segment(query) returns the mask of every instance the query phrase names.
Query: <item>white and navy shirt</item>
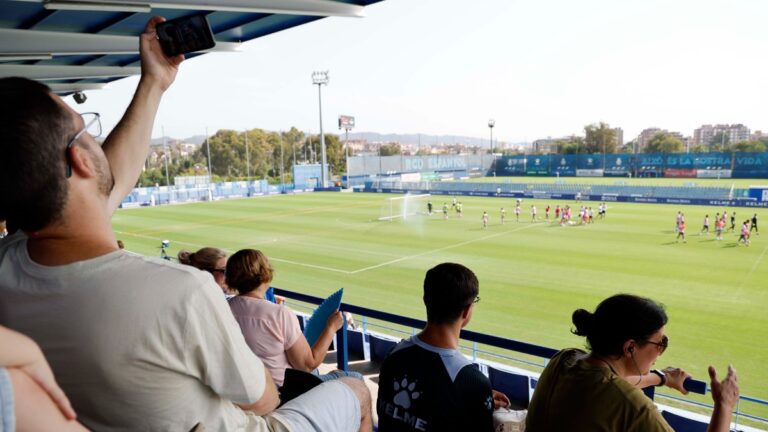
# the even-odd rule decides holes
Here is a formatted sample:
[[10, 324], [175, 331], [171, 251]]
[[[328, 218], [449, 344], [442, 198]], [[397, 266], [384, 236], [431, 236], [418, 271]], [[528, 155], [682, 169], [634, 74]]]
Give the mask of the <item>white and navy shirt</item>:
[[439, 348], [425, 343], [416, 336], [412, 337], [399, 343], [385, 360], [380, 370], [377, 408], [380, 432], [401, 431], [493, 431], [493, 401], [490, 381], [459, 350]]

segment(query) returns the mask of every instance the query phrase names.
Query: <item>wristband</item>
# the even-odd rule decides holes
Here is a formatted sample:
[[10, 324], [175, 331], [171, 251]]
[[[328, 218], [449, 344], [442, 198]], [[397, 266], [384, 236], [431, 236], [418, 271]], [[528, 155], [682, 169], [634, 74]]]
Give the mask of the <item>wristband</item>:
[[659, 384], [655, 385], [658, 387], [664, 386], [667, 382], [667, 378], [664, 372], [660, 370], [656, 369], [654, 369], [649, 372], [659, 376], [660, 380], [661, 380]]

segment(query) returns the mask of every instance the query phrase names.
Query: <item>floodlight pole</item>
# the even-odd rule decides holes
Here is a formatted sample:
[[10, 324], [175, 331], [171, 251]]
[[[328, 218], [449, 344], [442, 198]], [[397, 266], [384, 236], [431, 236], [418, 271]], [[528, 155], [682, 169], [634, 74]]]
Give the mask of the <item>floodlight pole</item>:
[[347, 181], [346, 188], [349, 189], [350, 187], [350, 182], [349, 161], [349, 152], [348, 135], [349, 129], [345, 128], [345, 151], [346, 173]]
[[339, 116], [339, 128], [345, 130], [345, 140], [344, 144], [345, 152], [346, 174], [347, 179], [346, 188], [349, 189], [350, 187], [349, 155], [348, 132], [353, 128], [354, 122], [354, 117], [348, 116]]
[[247, 177], [246, 181], [247, 187], [247, 196], [250, 197], [251, 188], [250, 185], [250, 166], [249, 151], [248, 132], [246, 128], [245, 135], [245, 142], [246, 164], [246, 171]]
[[[495, 125], [495, 120], [493, 119], [489, 119], [488, 121], [488, 125], [490, 133], [489, 153], [492, 155], [493, 153], [493, 129]], [[481, 165], [483, 162], [483, 156], [481, 153]]]
[[206, 138], [205, 143], [206, 141], [207, 152], [208, 164], [209, 184], [213, 183], [212, 182], [211, 158], [210, 153], [210, 148], [208, 132], [208, 128], [206, 126], [205, 134]]
[[490, 132], [490, 143], [489, 147], [490, 153], [493, 153], [493, 129], [495, 125], [495, 120], [493, 119], [489, 119], [488, 121], [488, 125]]
[[313, 84], [318, 86], [319, 113], [320, 131], [320, 139], [322, 156], [321, 171], [321, 182], [323, 188], [327, 187], [326, 170], [326, 149], [323, 131], [322, 112], [322, 104], [321, 89], [322, 85], [327, 85], [329, 81], [328, 71], [316, 71], [312, 73]]
[[284, 160], [283, 139], [283, 135], [282, 131], [280, 131], [278, 137], [279, 137], [280, 149], [280, 165], [281, 187], [281, 192], [285, 192], [285, 188], [284, 165]]
[[168, 164], [168, 151], [165, 133], [164, 130], [164, 126], [161, 126], [161, 131], [163, 135], [163, 145], [164, 155], [165, 169], [166, 181], [166, 185], [170, 187], [169, 175]]

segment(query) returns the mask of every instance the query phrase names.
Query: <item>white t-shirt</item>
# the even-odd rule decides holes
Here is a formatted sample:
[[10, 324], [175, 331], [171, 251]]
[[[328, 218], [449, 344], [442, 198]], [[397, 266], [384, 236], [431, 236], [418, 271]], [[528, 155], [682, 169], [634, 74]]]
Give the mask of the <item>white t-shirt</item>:
[[266, 420], [242, 411], [232, 403], [252, 404], [262, 396], [265, 386], [263, 363], [250, 350], [219, 288], [208, 273], [155, 258], [143, 257], [117, 251], [96, 258], [61, 266], [42, 266], [32, 261], [27, 253], [26, 236], [17, 234], [0, 241], [0, 323], [28, 335], [42, 347], [59, 383], [73, 404], [80, 422], [95, 430], [142, 430], [189, 431], [197, 422], [203, 422], [206, 430], [251, 431], [268, 431]]

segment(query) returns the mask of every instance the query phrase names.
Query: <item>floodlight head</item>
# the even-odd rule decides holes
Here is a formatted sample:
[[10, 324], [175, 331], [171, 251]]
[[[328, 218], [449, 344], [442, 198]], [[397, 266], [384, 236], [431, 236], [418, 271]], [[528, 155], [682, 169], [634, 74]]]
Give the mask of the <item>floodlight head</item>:
[[73, 94], [73, 98], [78, 104], [82, 104], [87, 101], [87, 96], [82, 91], [78, 91]]
[[327, 85], [329, 81], [329, 77], [328, 75], [329, 71], [314, 71], [312, 74], [313, 84], [319, 85], [323, 85], [323, 84]]
[[492, 128], [495, 126], [495, 120], [493, 119], [489, 119], [488, 121], [488, 125], [491, 129]]

